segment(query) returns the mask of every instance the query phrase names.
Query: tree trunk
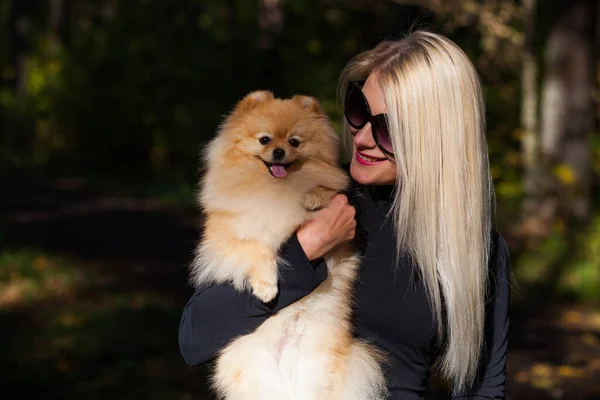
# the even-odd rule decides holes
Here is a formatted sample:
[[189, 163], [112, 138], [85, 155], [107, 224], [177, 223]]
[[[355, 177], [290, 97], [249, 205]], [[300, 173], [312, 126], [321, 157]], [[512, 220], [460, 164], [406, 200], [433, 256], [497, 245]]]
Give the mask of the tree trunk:
[[49, 6], [50, 10], [49, 17], [49, 22], [50, 30], [54, 33], [58, 33], [61, 23], [63, 19], [63, 10], [64, 0], [49, 0]]
[[259, 34], [257, 46], [261, 55], [262, 66], [259, 75], [259, 83], [266, 89], [277, 91], [280, 87], [279, 64], [280, 58], [279, 51], [281, 35], [284, 26], [285, 12], [285, 0], [259, 0], [259, 15], [258, 20], [259, 30]]
[[540, 192], [539, 181], [539, 141], [538, 118], [538, 89], [537, 85], [538, 71], [534, 47], [535, 22], [537, 5], [535, 0], [523, 0], [523, 6], [525, 14], [524, 29], [524, 40], [522, 66], [521, 87], [521, 125], [523, 130], [522, 149], [524, 172], [524, 192], [525, 196], [523, 210], [526, 216], [536, 208], [536, 194]]
[[71, 0], [49, 0], [49, 27], [51, 32], [59, 39], [60, 43], [64, 46], [68, 44], [70, 29]]
[[48, 23], [49, 29], [52, 34], [54, 39], [58, 41], [62, 47], [67, 46], [70, 38], [70, 26], [71, 4], [71, 0], [49, 0], [49, 10], [50, 8]]
[[29, 23], [26, 17], [27, 13], [27, 2], [19, 0], [12, 0], [10, 4], [9, 19], [9, 31], [10, 63], [13, 69], [12, 79], [11, 77], [9, 84], [13, 89], [18, 99], [23, 100], [26, 94], [25, 69], [27, 46], [27, 33], [29, 29]]
[[112, 21], [116, 15], [117, 9], [117, 4], [115, 0], [104, 0], [102, 4], [101, 13], [102, 19], [105, 21]]
[[548, 226], [558, 217], [568, 220], [584, 220], [589, 217], [591, 209], [590, 186], [591, 181], [590, 148], [590, 141], [595, 119], [595, 113], [592, 94], [595, 83], [594, 54], [594, 28], [596, 12], [596, 1], [586, 0], [571, 0], [560, 14], [548, 37], [545, 55], [545, 72], [541, 103], [541, 137], [540, 146], [543, 174], [539, 196], [539, 205], [536, 209], [537, 216]]

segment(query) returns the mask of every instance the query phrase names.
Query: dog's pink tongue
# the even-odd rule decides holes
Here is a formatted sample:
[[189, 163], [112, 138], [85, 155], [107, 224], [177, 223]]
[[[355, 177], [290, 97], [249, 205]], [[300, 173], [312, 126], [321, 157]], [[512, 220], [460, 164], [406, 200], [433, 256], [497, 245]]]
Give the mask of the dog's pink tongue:
[[287, 176], [287, 172], [284, 166], [282, 165], [272, 164], [271, 168], [272, 172], [275, 177], [279, 177], [281, 178]]

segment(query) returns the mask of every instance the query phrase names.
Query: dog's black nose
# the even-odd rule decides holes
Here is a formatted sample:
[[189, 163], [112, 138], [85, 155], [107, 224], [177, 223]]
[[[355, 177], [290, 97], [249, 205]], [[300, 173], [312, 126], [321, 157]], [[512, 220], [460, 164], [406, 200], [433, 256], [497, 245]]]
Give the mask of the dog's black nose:
[[285, 152], [284, 150], [280, 148], [277, 148], [273, 150], [273, 158], [276, 160], [280, 160], [285, 156]]

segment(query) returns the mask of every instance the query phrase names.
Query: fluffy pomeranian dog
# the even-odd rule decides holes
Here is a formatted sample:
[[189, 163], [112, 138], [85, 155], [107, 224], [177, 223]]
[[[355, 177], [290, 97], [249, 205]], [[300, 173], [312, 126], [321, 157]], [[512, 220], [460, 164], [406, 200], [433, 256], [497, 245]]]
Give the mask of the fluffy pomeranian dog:
[[[206, 169], [200, 184], [198, 200], [205, 217], [205, 227], [191, 267], [191, 281], [198, 286], [222, 283], [230, 283], [239, 291], [251, 290], [253, 294], [265, 303], [274, 299], [278, 291], [278, 260], [279, 247], [317, 210], [328, 204], [335, 194], [344, 191], [349, 183], [348, 175], [338, 166], [338, 138], [316, 99], [297, 95], [290, 99], [276, 99], [269, 91], [255, 91], [243, 98], [222, 124], [216, 136], [207, 146], [203, 155]], [[383, 356], [376, 348], [352, 337], [351, 308], [353, 287], [360, 261], [350, 243], [337, 248], [325, 256], [329, 277], [309, 295], [271, 316], [252, 333], [234, 339], [217, 356], [211, 382], [219, 398], [231, 400], [344, 399], [365, 400], [386, 398], [386, 386], [381, 367]]]

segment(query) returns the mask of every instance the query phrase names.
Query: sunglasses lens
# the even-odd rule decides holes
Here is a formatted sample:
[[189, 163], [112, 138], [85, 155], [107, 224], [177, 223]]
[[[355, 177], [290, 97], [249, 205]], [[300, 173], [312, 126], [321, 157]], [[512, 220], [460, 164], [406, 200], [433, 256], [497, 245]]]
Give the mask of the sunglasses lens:
[[365, 125], [366, 117], [366, 107], [365, 100], [359, 87], [355, 86], [350, 86], [347, 93], [344, 108], [344, 113], [347, 120], [352, 127], [360, 129]]
[[372, 124], [372, 129], [374, 137], [378, 143], [383, 149], [393, 155], [393, 148], [386, 121], [382, 118], [383, 119], [377, 119], [376, 123]]

